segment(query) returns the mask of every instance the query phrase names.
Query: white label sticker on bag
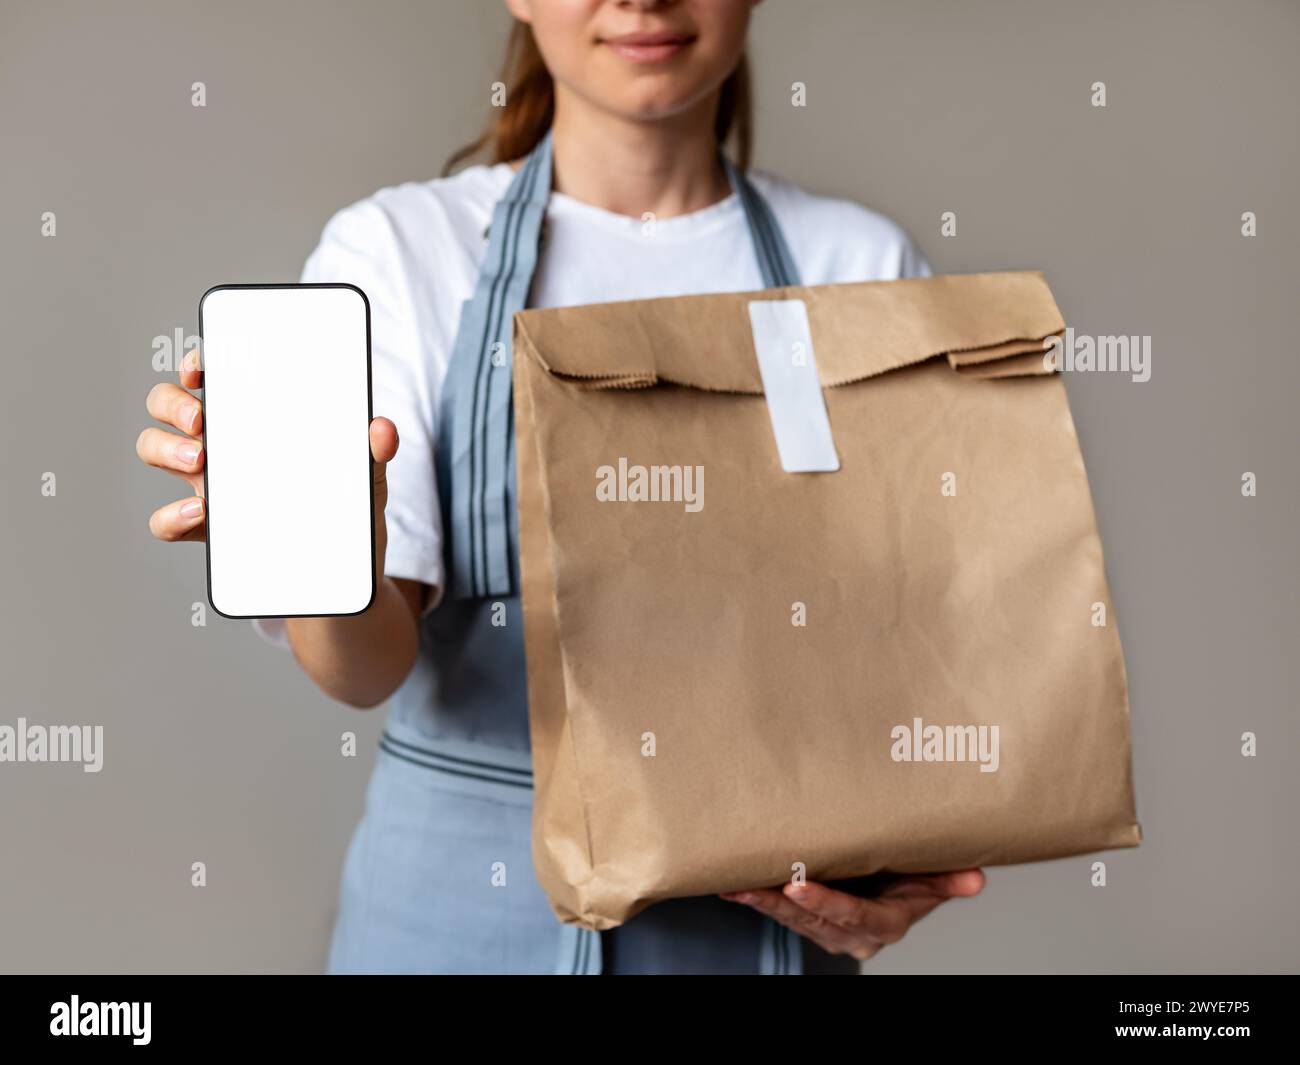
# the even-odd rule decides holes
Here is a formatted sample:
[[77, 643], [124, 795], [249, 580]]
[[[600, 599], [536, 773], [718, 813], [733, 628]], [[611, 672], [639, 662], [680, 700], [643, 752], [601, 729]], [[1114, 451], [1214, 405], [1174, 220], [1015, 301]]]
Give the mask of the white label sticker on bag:
[[817, 370], [805, 303], [801, 300], [759, 300], [748, 303], [753, 340], [772, 426], [782, 467], [788, 472], [831, 472], [840, 468]]

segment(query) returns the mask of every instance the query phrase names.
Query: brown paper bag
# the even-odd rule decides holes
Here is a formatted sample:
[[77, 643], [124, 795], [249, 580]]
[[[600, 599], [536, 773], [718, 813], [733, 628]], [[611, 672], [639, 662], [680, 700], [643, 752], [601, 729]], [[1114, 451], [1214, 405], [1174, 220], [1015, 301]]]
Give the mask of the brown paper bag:
[[[605, 930], [660, 899], [782, 884], [798, 873], [828, 881], [885, 871], [920, 872], [1046, 859], [1139, 843], [1132, 791], [1126, 679], [1085, 472], [1062, 381], [1043, 361], [1044, 339], [1063, 332], [1062, 318], [1040, 272], [1012, 272], [786, 289], [523, 311], [514, 318], [514, 368], [521, 568], [535, 781], [534, 854], [539, 878], [561, 920]], [[839, 467], [836, 472], [787, 472], [778, 454], [748, 309], [751, 300], [802, 300]]]

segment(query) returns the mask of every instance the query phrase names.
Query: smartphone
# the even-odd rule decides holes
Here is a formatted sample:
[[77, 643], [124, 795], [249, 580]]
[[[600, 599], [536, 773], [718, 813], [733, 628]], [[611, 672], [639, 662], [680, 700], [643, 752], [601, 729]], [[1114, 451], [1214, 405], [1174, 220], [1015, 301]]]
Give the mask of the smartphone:
[[376, 592], [372, 460], [368, 438], [372, 403], [369, 301], [361, 289], [351, 284], [226, 284], [208, 290], [198, 304], [202, 365], [204, 477], [207, 512], [207, 576], [209, 604], [226, 618], [345, 616], [365, 611]]

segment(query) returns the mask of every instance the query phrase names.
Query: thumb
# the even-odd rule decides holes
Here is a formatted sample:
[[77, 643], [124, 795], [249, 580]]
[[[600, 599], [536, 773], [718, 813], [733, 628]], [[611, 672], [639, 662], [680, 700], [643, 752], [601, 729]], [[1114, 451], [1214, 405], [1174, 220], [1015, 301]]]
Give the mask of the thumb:
[[374, 554], [376, 585], [383, 582], [387, 545], [387, 531], [385, 518], [388, 496], [386, 473], [386, 465], [396, 454], [399, 444], [397, 431], [393, 422], [386, 418], [378, 417], [372, 419], [369, 428], [369, 440], [373, 461], [373, 514], [376, 550]]
[[941, 899], [975, 896], [984, 888], [985, 877], [981, 869], [968, 869], [949, 873], [903, 876], [880, 892], [882, 897], [903, 898], [928, 898]]
[[372, 456], [376, 464], [374, 477], [377, 484], [385, 481], [385, 465], [396, 456], [399, 444], [397, 429], [392, 421], [383, 417], [376, 417], [371, 422], [369, 428], [369, 439]]

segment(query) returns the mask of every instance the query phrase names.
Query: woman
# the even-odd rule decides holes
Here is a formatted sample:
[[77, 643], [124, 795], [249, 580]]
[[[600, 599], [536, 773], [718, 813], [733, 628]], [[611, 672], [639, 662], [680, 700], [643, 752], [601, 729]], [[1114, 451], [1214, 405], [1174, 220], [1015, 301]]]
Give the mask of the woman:
[[[750, 119], [744, 43], [753, 0], [506, 0], [515, 19], [501, 107], [482, 140], [452, 161], [487, 147], [494, 161], [439, 180], [385, 189], [331, 218], [303, 273], [304, 282], [350, 281], [367, 291], [372, 309], [374, 408], [387, 414], [372, 423], [380, 591], [363, 616], [260, 622], [261, 633], [284, 644], [326, 694], [360, 708], [393, 699], [362, 822], [349, 848], [330, 958], [331, 971], [552, 972], [578, 973], [850, 971], [946, 898], [979, 892], [980, 871], [832, 886], [813, 884], [659, 903], [616, 930], [597, 934], [558, 924], [536, 882], [530, 859], [531, 785], [521, 621], [514, 550], [513, 449], [508, 395], [509, 317], [518, 308], [929, 274], [928, 267], [896, 225], [853, 204], [816, 197], [770, 177], [745, 178], [719, 151], [730, 140], [742, 169], [749, 159]], [[200, 404], [182, 387], [161, 384], [148, 397], [149, 414], [186, 435], [148, 428], [139, 440], [142, 459], [185, 478], [197, 494], [154, 512], [150, 527], [161, 540], [199, 540], [204, 536]], [[475, 458], [461, 440], [496, 441]], [[198, 388], [198, 369], [185, 370], [180, 384]], [[495, 537], [469, 537], [475, 520]]]

